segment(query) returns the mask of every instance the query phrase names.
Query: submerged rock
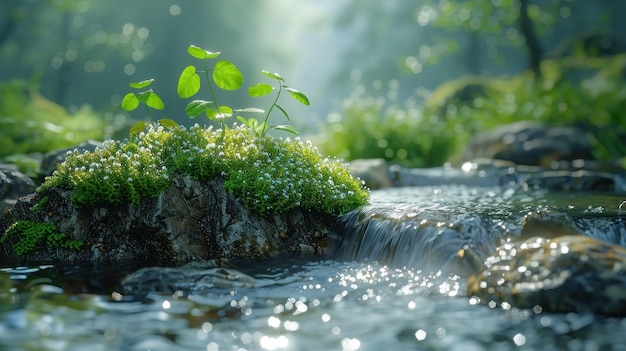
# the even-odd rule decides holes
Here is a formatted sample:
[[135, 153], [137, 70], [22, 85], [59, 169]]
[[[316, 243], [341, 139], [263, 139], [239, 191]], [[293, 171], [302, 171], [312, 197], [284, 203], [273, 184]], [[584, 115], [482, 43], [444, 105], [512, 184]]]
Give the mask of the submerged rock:
[[[241, 199], [229, 193], [223, 186], [223, 179], [217, 178], [207, 182], [197, 181], [187, 176], [174, 176], [170, 187], [156, 197], [143, 199], [137, 207], [128, 204], [75, 208], [70, 201], [71, 191], [54, 188], [43, 194], [35, 193], [18, 201], [14, 208], [0, 221], [0, 232], [4, 233], [9, 226], [18, 221], [27, 221], [34, 223], [44, 223], [57, 227], [59, 235], [84, 243], [79, 249], [66, 248], [61, 245], [52, 245], [44, 238], [23, 238], [24, 235], [13, 235], [0, 244], [0, 261], [14, 262], [21, 261], [53, 262], [92, 261], [96, 262], [126, 260], [147, 261], [188, 261], [239, 257], [256, 258], [298, 254], [303, 248], [316, 247], [318, 241], [326, 237], [335, 217], [326, 214], [300, 209], [295, 209], [276, 215], [263, 216], [247, 208]], [[13, 247], [21, 240], [30, 240], [34, 250], [18, 256]]]
[[589, 311], [610, 315], [626, 315], [626, 249], [620, 246], [601, 241], [582, 235], [567, 235], [551, 238], [534, 237], [520, 242], [507, 242], [497, 248], [494, 254], [485, 261], [486, 266], [484, 270], [470, 276], [467, 280], [468, 295], [479, 298], [482, 303], [506, 304], [520, 308], [532, 308], [539, 306], [543, 311], [562, 312], [576, 312]]
[[252, 277], [229, 267], [225, 261], [217, 260], [191, 262], [179, 267], [149, 267], [143, 268], [123, 278], [121, 282], [122, 292], [138, 296], [142, 296], [152, 292], [169, 295], [179, 292], [183, 294], [206, 294], [216, 289], [227, 288], [247, 288], [254, 287], [256, 281]]

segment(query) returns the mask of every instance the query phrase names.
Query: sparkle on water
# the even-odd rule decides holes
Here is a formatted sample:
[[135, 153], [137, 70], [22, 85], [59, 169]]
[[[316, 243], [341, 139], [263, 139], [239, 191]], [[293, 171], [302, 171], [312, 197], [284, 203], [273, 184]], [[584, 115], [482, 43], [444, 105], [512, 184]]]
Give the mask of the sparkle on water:
[[[526, 310], [517, 309], [505, 303], [483, 305], [466, 296], [464, 279], [441, 271], [423, 272], [414, 267], [388, 266], [375, 260], [351, 261], [327, 257], [303, 257], [256, 261], [232, 261], [237, 269], [255, 279], [255, 286], [243, 288], [217, 288], [198, 294], [182, 291], [167, 295], [151, 293], [139, 299], [120, 290], [120, 281], [128, 273], [136, 271], [138, 267], [50, 265], [0, 268], [0, 349], [25, 350], [377, 350], [385, 349], [498, 350], [524, 349], [561, 350], [623, 349], [623, 332], [626, 328], [626, 319], [605, 317], [586, 313], [553, 314], [544, 312], [540, 306]], [[463, 214], [488, 214], [500, 225], [539, 207], [569, 211], [599, 226], [598, 218], [616, 216], [621, 200], [607, 195], [565, 198], [529, 194], [499, 193], [492, 189], [469, 189], [450, 187], [373, 193], [372, 201], [381, 206], [403, 204], [399, 216], [405, 218], [419, 217], [423, 212]], [[603, 207], [602, 215], [586, 210]]]

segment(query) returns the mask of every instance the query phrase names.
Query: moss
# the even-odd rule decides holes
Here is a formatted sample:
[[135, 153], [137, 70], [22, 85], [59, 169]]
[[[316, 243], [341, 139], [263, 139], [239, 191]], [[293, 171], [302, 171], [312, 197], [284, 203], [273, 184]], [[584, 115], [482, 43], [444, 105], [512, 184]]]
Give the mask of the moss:
[[34, 213], [38, 212], [42, 209], [44, 205], [48, 203], [49, 199], [47, 196], [43, 196], [39, 202], [32, 207], [31, 206], [30, 211]]
[[28, 253], [36, 250], [44, 246], [52, 248], [62, 248], [72, 250], [78, 250], [82, 247], [83, 243], [77, 240], [68, 238], [64, 233], [59, 232], [56, 226], [50, 223], [22, 220], [16, 222], [8, 228], [0, 239], [0, 244], [4, 243], [9, 238], [16, 235], [19, 236], [19, 241], [12, 247], [17, 255], [22, 256]]
[[248, 128], [241, 126], [223, 131], [200, 127], [196, 125], [190, 128], [178, 127], [170, 130], [162, 127], [151, 127], [146, 133], [140, 133], [133, 142], [106, 141], [103, 148], [84, 153], [70, 152], [52, 176], [47, 178], [38, 191], [43, 192], [53, 187], [60, 187], [73, 190], [70, 201], [77, 207], [88, 205], [130, 203], [137, 206], [142, 198], [157, 196], [169, 186], [171, 174], [185, 174], [199, 180], [209, 180], [217, 176], [223, 177], [228, 191], [244, 200], [247, 206], [262, 214], [281, 213], [297, 207], [338, 215], [367, 203], [370, 194], [359, 179], [354, 178], [338, 160], [325, 158], [308, 142], [304, 142], [299, 139], [278, 139], [267, 135], [257, 136]]

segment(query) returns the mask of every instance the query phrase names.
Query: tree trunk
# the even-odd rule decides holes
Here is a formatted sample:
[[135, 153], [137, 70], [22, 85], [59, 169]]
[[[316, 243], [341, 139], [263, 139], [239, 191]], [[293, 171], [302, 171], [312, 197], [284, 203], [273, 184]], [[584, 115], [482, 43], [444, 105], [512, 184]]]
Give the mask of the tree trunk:
[[519, 24], [521, 33], [524, 35], [526, 41], [526, 45], [529, 51], [529, 68], [535, 73], [535, 77], [538, 78], [541, 76], [540, 65], [543, 54], [541, 45], [536, 34], [531, 20], [528, 14], [528, 4], [529, 0], [519, 0], [520, 4], [520, 9]]

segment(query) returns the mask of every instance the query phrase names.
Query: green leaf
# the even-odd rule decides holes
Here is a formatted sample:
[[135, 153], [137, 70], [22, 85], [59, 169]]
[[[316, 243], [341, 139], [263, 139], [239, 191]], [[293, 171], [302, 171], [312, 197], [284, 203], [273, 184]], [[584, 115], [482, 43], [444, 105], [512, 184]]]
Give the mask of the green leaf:
[[222, 52], [212, 52], [208, 51], [196, 46], [192, 45], [190, 45], [187, 50], [189, 54], [190, 55], [195, 58], [203, 60], [205, 59], [209, 59], [218, 57], [221, 53]]
[[205, 111], [212, 103], [211, 101], [199, 100], [194, 100], [187, 104], [187, 105], [185, 109], [186, 114], [191, 118], [195, 118], [196, 117]]
[[311, 105], [310, 104], [308, 99], [306, 95], [303, 93], [295, 89], [289, 88], [285, 88], [286, 92], [287, 90], [291, 96], [297, 101], [307, 106]]
[[263, 96], [268, 94], [274, 90], [274, 87], [268, 84], [264, 84], [260, 83], [250, 87], [248, 90], [248, 95], [254, 97], [258, 97]]
[[139, 101], [137, 97], [134, 93], [127, 93], [123, 98], [121, 104], [121, 108], [126, 111], [132, 111], [138, 107], [139, 105]]
[[227, 106], [223, 105], [225, 106], [219, 106], [219, 113], [214, 117], [219, 118], [225, 118], [230, 117], [232, 116], [234, 111], [233, 110], [231, 107]]
[[214, 120], [218, 114], [219, 113], [215, 110], [211, 108], [206, 108], [205, 111], [206, 116], [210, 119], [208, 120]]
[[273, 105], [277, 108], [284, 114], [288, 121], [290, 121], [290, 117], [289, 116], [284, 108], [277, 104]]
[[158, 122], [160, 125], [166, 128], [171, 129], [176, 128], [178, 125], [178, 123], [173, 120], [169, 119], [159, 119]]
[[241, 116], [237, 116], [237, 119], [245, 125], [252, 130], [256, 130], [255, 129], [258, 124], [258, 121], [254, 118], [250, 118], [247, 120], [243, 117]]
[[278, 125], [276, 126], [272, 126], [272, 129], [280, 130], [288, 132], [293, 134], [297, 136], [298, 135], [299, 135], [295, 128], [289, 125]]
[[154, 81], [154, 79], [149, 79], [147, 80], [142, 81], [138, 82], [133, 82], [128, 85], [132, 88], [139, 89], [141, 89], [150, 86]]
[[141, 133], [146, 127], [147, 126], [146, 122], [142, 121], [139, 121], [131, 126], [130, 131], [130, 135], [137, 135]]
[[179, 77], [177, 88], [177, 92], [179, 97], [184, 98], [188, 98], [193, 96], [199, 91], [200, 87], [200, 76], [196, 72], [196, 68], [193, 66], [187, 66], [181, 73]]
[[163, 110], [165, 106], [164, 103], [158, 94], [151, 92], [148, 96], [147, 100], [145, 101], [146, 105], [154, 109], [159, 110]]
[[277, 73], [272, 73], [266, 70], [261, 70], [262, 74], [270, 78], [277, 80], [281, 82], [284, 82], [284, 79]]
[[234, 109], [234, 112], [241, 113], [265, 113], [265, 110], [258, 108], [243, 108], [241, 109]]
[[243, 84], [244, 79], [242, 74], [236, 66], [232, 63], [228, 61], [224, 60], [220, 60], [215, 64], [214, 69], [212, 76], [214, 81], [216, 85], [222, 89], [227, 90], [236, 90], [240, 88]]
[[147, 103], [148, 100], [153, 91], [152, 89], [137, 93], [136, 96], [141, 103]]

